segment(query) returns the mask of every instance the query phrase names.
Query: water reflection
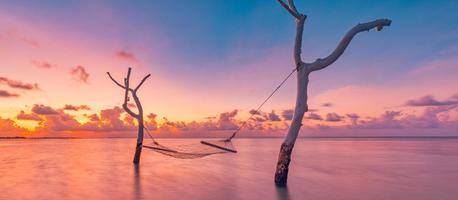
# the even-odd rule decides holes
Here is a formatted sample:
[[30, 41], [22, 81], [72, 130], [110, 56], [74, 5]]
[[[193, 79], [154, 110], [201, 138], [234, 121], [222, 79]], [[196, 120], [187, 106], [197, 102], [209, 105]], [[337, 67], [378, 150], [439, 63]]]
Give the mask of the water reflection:
[[[288, 187], [277, 187], [274, 185], [276, 188], [277, 196], [278, 200], [291, 200], [289, 192]], [[307, 198], [302, 198], [300, 199], [304, 200]]]
[[141, 191], [142, 191], [141, 187], [140, 170], [140, 165], [137, 165], [133, 164], [134, 174], [134, 199], [141, 199]]
[[[81, 140], [36, 140], [0, 141], [0, 199], [37, 199], [179, 199], [264, 199], [268, 200], [283, 199], [440, 199], [455, 199], [458, 194], [456, 188], [458, 177], [458, 140], [298, 140], [291, 164], [288, 188], [276, 188], [273, 182], [273, 175], [281, 139], [239, 139], [233, 142], [240, 153], [216, 155], [200, 159], [186, 160], [175, 159], [144, 150], [139, 168], [132, 164], [132, 156], [134, 152], [135, 140], [125, 139], [83, 139]], [[182, 140], [170, 140], [169, 143], [182, 143]]]

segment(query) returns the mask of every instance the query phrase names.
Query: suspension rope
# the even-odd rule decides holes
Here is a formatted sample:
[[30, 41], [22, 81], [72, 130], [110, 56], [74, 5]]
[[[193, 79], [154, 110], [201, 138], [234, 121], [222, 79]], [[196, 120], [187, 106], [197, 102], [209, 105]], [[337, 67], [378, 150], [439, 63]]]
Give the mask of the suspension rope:
[[298, 68], [294, 68], [289, 75], [286, 76], [283, 80], [273, 91], [257, 108], [255, 112], [251, 113], [250, 117], [242, 123], [242, 125], [228, 138], [224, 141], [229, 141], [234, 138], [239, 131], [244, 128], [247, 123], [252, 119], [254, 115], [258, 113], [264, 104], [278, 91], [290, 77], [293, 74], [298, 70]]
[[152, 140], [155, 144], [158, 144], [152, 136], [149, 130], [145, 125], [144, 127], [144, 131], [145, 129], [147, 133]]

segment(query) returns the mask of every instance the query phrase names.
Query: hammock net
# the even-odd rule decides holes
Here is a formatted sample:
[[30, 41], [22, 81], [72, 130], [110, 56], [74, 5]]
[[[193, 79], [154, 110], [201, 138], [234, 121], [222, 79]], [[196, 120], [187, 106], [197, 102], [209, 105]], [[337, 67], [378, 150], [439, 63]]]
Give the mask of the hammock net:
[[183, 159], [190, 159], [199, 158], [207, 156], [216, 154], [231, 153], [237, 153], [231, 141], [229, 140], [207, 140], [205, 141], [201, 141], [198, 143], [195, 142], [193, 143], [177, 145], [171, 146], [173, 145], [163, 145], [155, 141], [147, 145], [143, 145], [144, 148], [150, 149], [154, 151], [171, 157]]

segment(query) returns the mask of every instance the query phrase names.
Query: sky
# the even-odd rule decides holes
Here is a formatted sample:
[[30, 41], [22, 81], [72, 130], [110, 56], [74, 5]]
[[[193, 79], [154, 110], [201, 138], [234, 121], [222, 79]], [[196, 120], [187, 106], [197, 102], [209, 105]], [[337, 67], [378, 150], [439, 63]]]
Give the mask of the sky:
[[[294, 19], [274, 0], [255, 0], [135, 1], [50, 1], [19, 1], [0, 1], [0, 136], [17, 136], [128, 137], [135, 136], [136, 122], [122, 110], [123, 92], [106, 76], [108, 71], [120, 81], [126, 76], [127, 68], [132, 67], [132, 84], [137, 84], [147, 73], [152, 75], [138, 91], [144, 109], [147, 127], [159, 137], [213, 137], [227, 135], [234, 131], [293, 68], [292, 52], [295, 30]], [[310, 62], [330, 54], [347, 30], [357, 24], [383, 18], [392, 19], [392, 25], [379, 32], [371, 31], [358, 34], [339, 60], [328, 68], [310, 74], [309, 105], [311, 111], [306, 114], [301, 131], [301, 136], [458, 136], [458, 18], [456, 1], [296, 1], [297, 9], [308, 16], [305, 25], [302, 54], [303, 59]], [[240, 135], [255, 137], [283, 136], [289, 126], [296, 93], [296, 82], [293, 76], [248, 124]]]

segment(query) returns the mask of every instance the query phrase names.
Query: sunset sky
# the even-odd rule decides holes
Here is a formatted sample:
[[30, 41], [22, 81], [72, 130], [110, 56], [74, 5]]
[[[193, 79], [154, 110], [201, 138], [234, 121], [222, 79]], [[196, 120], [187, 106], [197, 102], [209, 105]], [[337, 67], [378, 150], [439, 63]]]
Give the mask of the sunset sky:
[[[137, 84], [147, 73], [151, 75], [139, 92], [149, 128], [158, 136], [212, 136], [229, 133], [248, 118], [250, 110], [255, 108], [293, 68], [292, 51], [295, 28], [294, 21], [275, 0], [140, 1], [133, 3], [125, 1], [25, 1], [0, 1], [0, 136], [71, 136], [76, 137], [135, 136], [136, 126], [122, 110], [123, 92], [105, 75], [108, 70], [118, 81], [125, 77], [128, 66], [133, 68], [132, 83]], [[373, 31], [360, 33], [337, 62], [324, 70], [312, 74], [309, 87], [309, 111], [306, 115], [301, 132], [303, 136], [335, 136], [362, 135], [366, 136], [415, 135], [458, 135], [458, 1], [296, 1], [297, 9], [308, 15], [304, 30], [303, 57], [306, 62], [327, 56], [335, 47], [345, 32], [356, 24], [380, 18], [390, 18], [393, 24], [379, 32]], [[242, 133], [246, 136], [282, 136], [289, 125], [296, 94], [296, 84], [294, 76], [266, 105]]]

